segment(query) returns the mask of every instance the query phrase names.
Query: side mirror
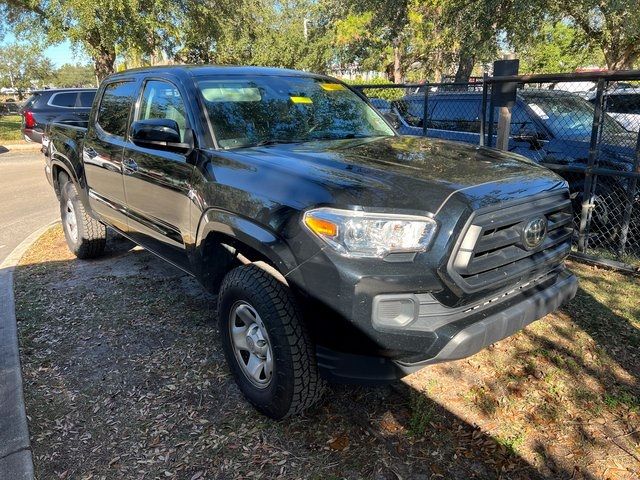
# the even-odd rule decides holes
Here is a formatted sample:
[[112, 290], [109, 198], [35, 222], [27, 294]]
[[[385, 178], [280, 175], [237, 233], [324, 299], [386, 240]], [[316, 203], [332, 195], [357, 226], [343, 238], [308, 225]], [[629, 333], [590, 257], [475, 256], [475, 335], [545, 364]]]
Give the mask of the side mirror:
[[185, 142], [181, 141], [179, 126], [175, 120], [167, 119], [148, 119], [133, 122], [131, 129], [131, 136], [133, 143], [141, 147], [187, 154], [194, 148], [193, 135], [189, 128], [185, 133]]

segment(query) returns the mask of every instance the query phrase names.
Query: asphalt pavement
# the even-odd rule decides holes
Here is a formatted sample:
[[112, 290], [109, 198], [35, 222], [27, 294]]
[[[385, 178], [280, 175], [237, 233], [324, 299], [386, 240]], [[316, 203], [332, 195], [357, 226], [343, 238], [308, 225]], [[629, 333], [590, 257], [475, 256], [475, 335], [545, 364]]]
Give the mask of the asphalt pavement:
[[52, 188], [47, 182], [44, 172], [44, 157], [38, 150], [19, 150], [0, 153], [0, 264], [15, 247], [35, 230], [59, 218], [59, 206]]

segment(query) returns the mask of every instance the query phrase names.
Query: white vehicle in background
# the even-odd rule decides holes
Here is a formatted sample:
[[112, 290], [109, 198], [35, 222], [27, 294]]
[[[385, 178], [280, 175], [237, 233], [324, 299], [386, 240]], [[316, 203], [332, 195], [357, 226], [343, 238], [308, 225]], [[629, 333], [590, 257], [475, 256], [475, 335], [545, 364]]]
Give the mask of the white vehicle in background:
[[[640, 88], [631, 88], [626, 88], [618, 89], [605, 93], [605, 110], [607, 114], [613, 118], [628, 131], [633, 132], [640, 132]], [[594, 93], [588, 100], [592, 103], [596, 102]]]

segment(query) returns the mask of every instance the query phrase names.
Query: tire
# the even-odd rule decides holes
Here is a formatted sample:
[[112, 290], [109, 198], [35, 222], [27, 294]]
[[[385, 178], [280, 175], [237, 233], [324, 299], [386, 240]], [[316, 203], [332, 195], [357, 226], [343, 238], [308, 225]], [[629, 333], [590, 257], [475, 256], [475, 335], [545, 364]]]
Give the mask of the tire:
[[65, 175], [61, 175], [60, 180], [60, 206], [61, 218], [66, 241], [69, 249], [78, 259], [89, 259], [98, 257], [103, 254], [106, 244], [106, 227], [102, 224], [88, 215], [78, 195], [75, 185]]
[[[293, 295], [288, 287], [260, 268], [254, 265], [244, 265], [236, 268], [228, 273], [222, 283], [218, 301], [218, 313], [222, 343], [227, 362], [238, 386], [245, 397], [259, 412], [274, 419], [280, 419], [302, 412], [313, 405], [321, 398], [325, 385], [318, 373], [314, 346], [303, 323]], [[247, 372], [260, 361], [264, 362], [262, 371], [252, 376]], [[244, 352], [235, 339], [245, 337]], [[258, 360], [251, 360], [253, 354]]]

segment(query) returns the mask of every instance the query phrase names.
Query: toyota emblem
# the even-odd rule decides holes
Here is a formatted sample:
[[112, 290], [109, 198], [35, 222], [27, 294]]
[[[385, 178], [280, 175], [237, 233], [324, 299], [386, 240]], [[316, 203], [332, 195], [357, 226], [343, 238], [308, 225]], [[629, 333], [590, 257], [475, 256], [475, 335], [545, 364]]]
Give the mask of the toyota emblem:
[[544, 217], [537, 217], [530, 220], [525, 226], [522, 233], [522, 241], [525, 247], [530, 250], [537, 248], [544, 242], [547, 232], [547, 219]]

